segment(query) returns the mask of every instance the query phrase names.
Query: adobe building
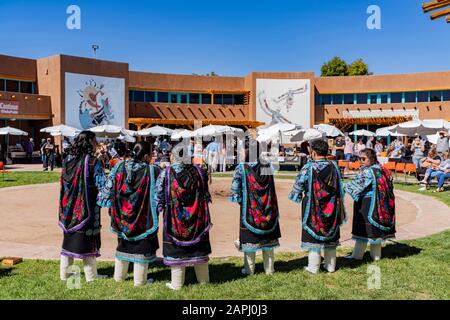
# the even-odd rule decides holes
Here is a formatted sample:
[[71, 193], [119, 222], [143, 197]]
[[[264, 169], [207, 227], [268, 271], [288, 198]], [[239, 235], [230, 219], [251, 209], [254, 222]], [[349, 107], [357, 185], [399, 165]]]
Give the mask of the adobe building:
[[45, 137], [38, 130], [47, 126], [65, 124], [83, 129], [102, 124], [120, 125], [132, 129], [141, 129], [155, 124], [176, 128], [183, 127], [192, 129], [196, 123], [229, 125], [244, 128], [250, 128], [277, 122], [298, 124], [307, 127], [320, 123], [331, 123], [346, 131], [362, 128], [372, 129], [414, 119], [450, 119], [450, 71], [410, 74], [345, 77], [317, 77], [311, 72], [253, 72], [244, 77], [203, 76], [166, 74], [130, 71], [127, 63], [114, 62], [62, 55], [58, 55], [35, 60], [0, 55], [0, 127], [9, 126], [27, 131], [35, 140]]

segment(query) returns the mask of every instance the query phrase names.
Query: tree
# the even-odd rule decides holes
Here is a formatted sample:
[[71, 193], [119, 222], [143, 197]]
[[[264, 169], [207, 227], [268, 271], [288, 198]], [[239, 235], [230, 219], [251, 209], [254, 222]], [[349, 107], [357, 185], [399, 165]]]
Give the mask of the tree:
[[321, 70], [321, 77], [338, 76], [345, 76], [349, 75], [349, 68], [347, 64], [344, 60], [339, 57], [334, 57], [333, 59], [323, 64]]
[[359, 59], [355, 61], [348, 67], [349, 75], [350, 76], [369, 75], [370, 75], [369, 68], [367, 64], [361, 59]]
[[219, 76], [219, 74], [218, 74], [213, 71], [212, 72], [204, 74], [191, 73], [193, 74], [191, 75], [198, 76]]

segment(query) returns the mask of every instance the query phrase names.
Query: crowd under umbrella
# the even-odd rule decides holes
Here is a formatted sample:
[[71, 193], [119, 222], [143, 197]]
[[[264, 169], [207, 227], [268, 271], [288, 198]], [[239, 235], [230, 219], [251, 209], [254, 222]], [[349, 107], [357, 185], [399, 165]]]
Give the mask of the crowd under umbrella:
[[390, 131], [402, 134], [410, 137], [419, 135], [420, 136], [433, 135], [440, 131], [450, 131], [450, 122], [440, 119], [431, 119], [429, 120], [414, 120], [402, 123], [396, 125], [391, 127]]

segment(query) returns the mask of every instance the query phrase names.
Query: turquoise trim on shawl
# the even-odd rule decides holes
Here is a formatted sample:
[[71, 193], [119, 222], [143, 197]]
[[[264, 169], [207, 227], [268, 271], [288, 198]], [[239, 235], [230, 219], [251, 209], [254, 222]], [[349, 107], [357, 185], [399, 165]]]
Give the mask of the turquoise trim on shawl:
[[[312, 194], [312, 176], [313, 168], [312, 164], [309, 170], [308, 192], [307, 196], [308, 200], [306, 205], [304, 217], [303, 218], [301, 227], [310, 234], [313, 238], [318, 240], [321, 241], [326, 241], [334, 238], [339, 230], [340, 226], [341, 225], [336, 225], [335, 229], [333, 233], [333, 234], [328, 237], [318, 236], [314, 233], [314, 231], [309, 228], [307, 224], [307, 220], [310, 214], [311, 200], [312, 200], [310, 195]], [[338, 178], [340, 179], [340, 170], [337, 170], [338, 174]], [[341, 198], [343, 199], [342, 195], [342, 191], [343, 189], [341, 187]], [[336, 166], [332, 161], [328, 161], [330, 162], [336, 167]], [[342, 180], [340, 180], [340, 183], [342, 183]]]
[[377, 183], [375, 175], [373, 169], [370, 169], [370, 171], [372, 179], [372, 190], [373, 194], [372, 196], [371, 203], [368, 215], [368, 219], [371, 224], [376, 227], [384, 231], [388, 231], [392, 230], [393, 227], [385, 227], [373, 220], [372, 216], [375, 210], [376, 197], [377, 189]]
[[245, 173], [244, 164], [241, 163], [239, 166], [243, 174], [242, 181], [242, 189], [243, 195], [242, 199], [243, 199], [241, 208], [241, 218], [242, 222], [247, 229], [256, 234], [263, 235], [272, 233], [278, 225], [279, 221], [279, 214], [274, 225], [271, 229], [267, 230], [261, 230], [257, 229], [252, 226], [246, 221], [247, 203], [247, 183]]

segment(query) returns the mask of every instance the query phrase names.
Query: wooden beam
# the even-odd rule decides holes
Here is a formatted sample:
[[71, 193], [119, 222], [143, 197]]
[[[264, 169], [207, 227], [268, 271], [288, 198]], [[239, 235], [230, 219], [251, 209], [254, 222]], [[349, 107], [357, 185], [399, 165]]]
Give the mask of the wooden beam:
[[449, 5], [450, 5], [450, 0], [442, 0], [438, 1], [434, 1], [425, 3], [422, 5], [424, 13], [425, 12], [429, 12], [438, 9], [443, 8]]
[[438, 18], [444, 17], [445, 16], [450, 15], [450, 8], [448, 9], [439, 11], [432, 14], [430, 16], [431, 19], [434, 20]]

